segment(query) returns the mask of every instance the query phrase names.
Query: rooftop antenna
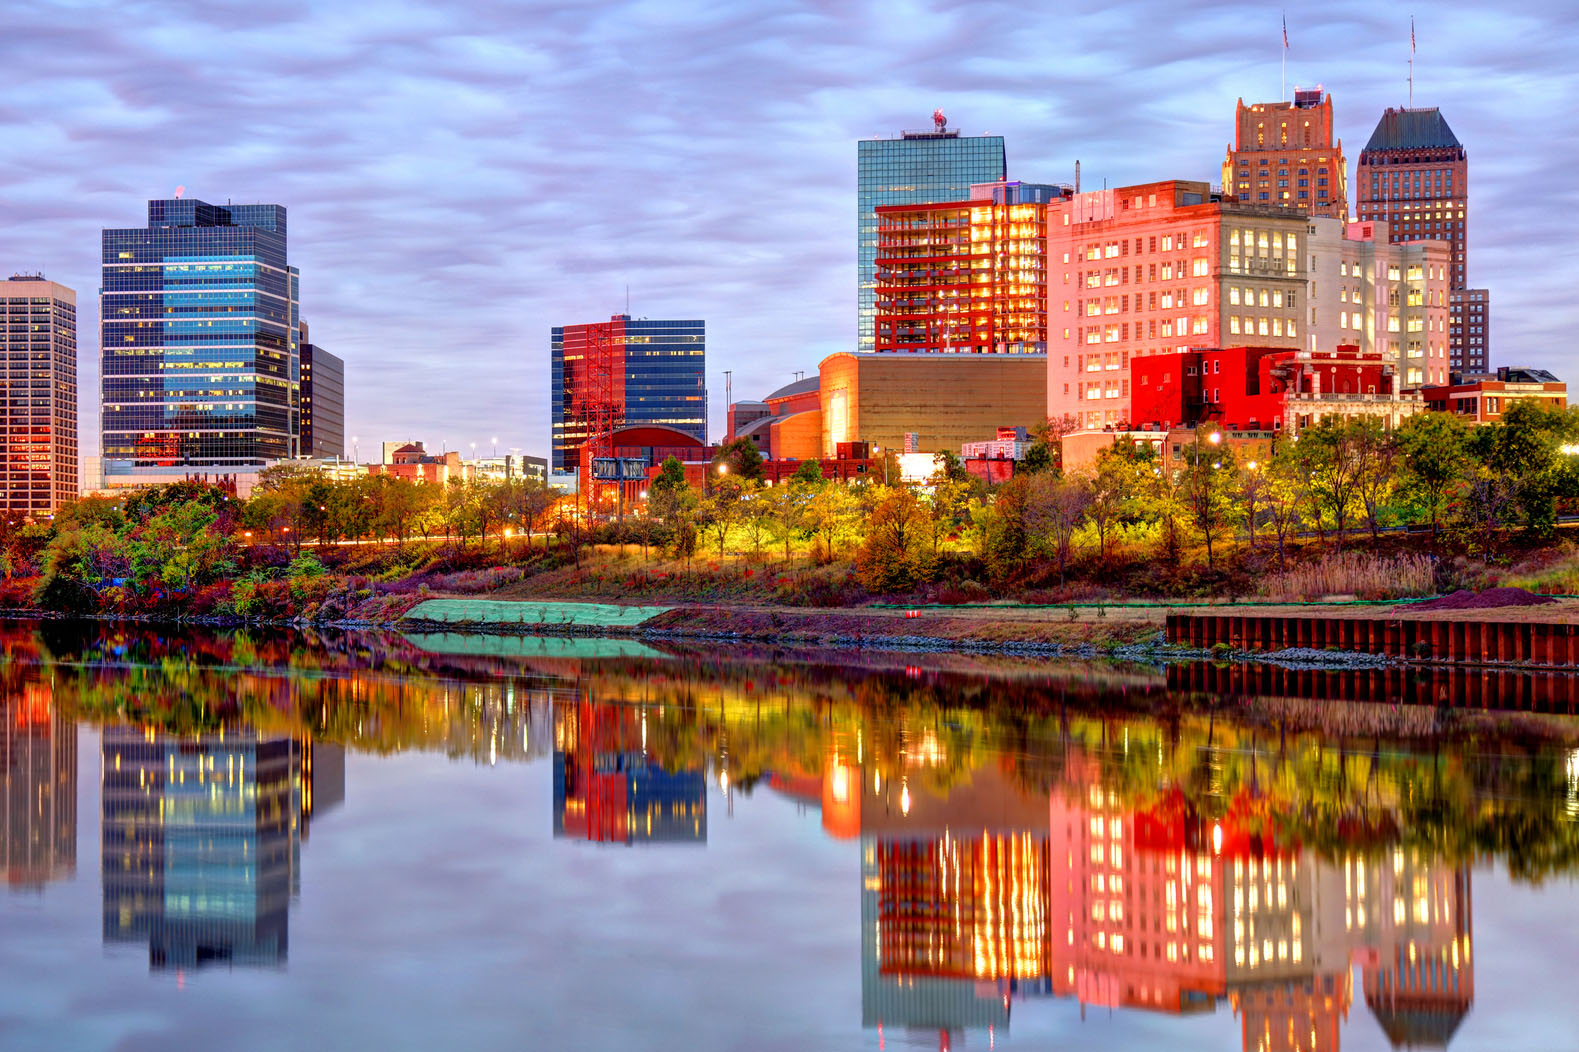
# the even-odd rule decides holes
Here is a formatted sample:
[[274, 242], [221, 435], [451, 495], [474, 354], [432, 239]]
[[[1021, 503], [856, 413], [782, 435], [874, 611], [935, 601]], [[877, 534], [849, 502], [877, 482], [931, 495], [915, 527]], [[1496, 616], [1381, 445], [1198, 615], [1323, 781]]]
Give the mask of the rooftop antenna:
[[178, 185], [174, 193], [174, 198], [179, 201], [183, 196], [186, 189], [184, 185]]
[[625, 292], [626, 308], [625, 313], [629, 316], [630, 310], [630, 302], [629, 285], [627, 281], [625, 288]]
[[1081, 162], [1077, 159], [1075, 163], [1075, 169], [1074, 190], [1077, 195], [1081, 192], [1080, 188], [1081, 184]]

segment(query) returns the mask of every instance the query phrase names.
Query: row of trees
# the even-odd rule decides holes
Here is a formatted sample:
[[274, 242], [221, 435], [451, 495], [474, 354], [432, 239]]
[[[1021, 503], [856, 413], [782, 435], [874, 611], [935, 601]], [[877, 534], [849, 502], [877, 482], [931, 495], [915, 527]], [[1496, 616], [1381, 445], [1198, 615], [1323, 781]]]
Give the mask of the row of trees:
[[1198, 428], [1192, 440], [1160, 453], [1148, 443], [1119, 438], [1088, 470], [1064, 472], [1055, 467], [1028, 472], [998, 491], [980, 514], [987, 554], [1009, 564], [1038, 553], [1055, 560], [1062, 575], [1077, 541], [1084, 540], [1102, 561], [1120, 541], [1155, 543], [1163, 557], [1177, 560], [1187, 542], [1195, 541], [1210, 566], [1226, 541], [1274, 546], [1281, 565], [1290, 537], [1307, 536], [1341, 547], [1359, 531], [1373, 540], [1394, 526], [1428, 528], [1435, 540], [1450, 527], [1487, 559], [1494, 553], [1503, 530], [1517, 526], [1544, 538], [1556, 528], [1561, 500], [1579, 497], [1579, 467], [1570, 451], [1579, 439], [1579, 414], [1527, 402], [1514, 402], [1502, 422], [1472, 427], [1452, 414], [1428, 413], [1412, 417], [1391, 431], [1372, 418], [1330, 419], [1304, 429], [1297, 437], [1234, 449], [1212, 425]]
[[1177, 564], [1198, 556], [1211, 568], [1228, 544], [1268, 549], [1282, 563], [1295, 536], [1341, 546], [1404, 525], [1444, 534], [1489, 558], [1509, 527], [1549, 537], [1566, 499], [1579, 497], [1579, 414], [1516, 401], [1500, 423], [1471, 427], [1451, 414], [1421, 413], [1390, 432], [1371, 419], [1327, 420], [1291, 438], [1236, 449], [1210, 425], [1170, 450], [1121, 437], [1083, 470], [1064, 470], [1048, 436], [1011, 481], [991, 488], [967, 472], [957, 457], [941, 453], [924, 485], [905, 484], [893, 463], [853, 484], [823, 479], [818, 461], [808, 461], [778, 486], [764, 483], [761, 457], [748, 439], [721, 448], [700, 489], [687, 483], [685, 467], [671, 458], [649, 486], [646, 504], [622, 523], [592, 523], [570, 499], [536, 481], [415, 483], [379, 475], [339, 481], [291, 465], [270, 469], [247, 501], [233, 500], [216, 488], [191, 482], [139, 492], [123, 499], [88, 498], [64, 509], [54, 523], [2, 538], [5, 573], [41, 574], [40, 599], [55, 609], [82, 608], [88, 594], [116, 587], [137, 598], [189, 591], [235, 575], [243, 546], [269, 545], [300, 557], [304, 545], [447, 538], [475, 548], [519, 536], [524, 552], [537, 534], [554, 530], [578, 549], [582, 540], [634, 541], [688, 560], [701, 551], [794, 559], [798, 548], [817, 564], [852, 555], [863, 585], [878, 593], [900, 592], [937, 577], [942, 563], [959, 556], [979, 558], [993, 581], [1014, 583], [1034, 560], [1055, 567], [1061, 582], [1077, 558], [1105, 567], [1122, 547]]
[[530, 535], [549, 528], [558, 512], [559, 495], [539, 481], [529, 479], [453, 481], [445, 486], [426, 485], [385, 475], [362, 476], [352, 480], [333, 480], [311, 469], [282, 464], [265, 472], [239, 519], [247, 533], [296, 545], [314, 540], [321, 544], [360, 540], [403, 542], [417, 536], [485, 540], [490, 533]]
[[1153, 546], [1160, 558], [1177, 563], [1194, 547], [1212, 567], [1227, 543], [1272, 548], [1283, 565], [1291, 538], [1306, 536], [1341, 548], [1360, 534], [1375, 541], [1386, 528], [1428, 528], [1435, 541], [1447, 530], [1489, 559], [1505, 529], [1517, 527], [1543, 538], [1555, 529], [1562, 500], [1579, 497], [1578, 413], [1519, 400], [1499, 423], [1471, 426], [1453, 414], [1423, 413], [1388, 431], [1374, 418], [1328, 419], [1286, 439], [1236, 448], [1211, 424], [1170, 450], [1121, 437], [1086, 469], [1064, 471], [1048, 427], [1012, 481], [989, 490], [947, 453], [937, 456], [937, 469], [923, 487], [882, 483], [877, 474], [854, 486], [823, 482], [816, 462], [807, 462], [785, 486], [761, 487], [755, 450], [735, 445], [722, 450], [702, 494], [686, 486], [682, 466], [672, 461], [651, 489], [650, 516], [671, 526], [679, 554], [693, 552], [696, 532], [710, 536], [722, 556], [731, 537], [760, 551], [765, 538], [783, 544], [787, 561], [792, 537], [810, 538], [813, 559], [830, 559], [846, 542], [857, 544], [856, 564], [868, 589], [898, 591], [932, 577], [952, 538], [986, 560], [995, 579], [1010, 579], [1033, 558], [1055, 562], [1061, 581], [1077, 553], [1105, 564], [1119, 546]]

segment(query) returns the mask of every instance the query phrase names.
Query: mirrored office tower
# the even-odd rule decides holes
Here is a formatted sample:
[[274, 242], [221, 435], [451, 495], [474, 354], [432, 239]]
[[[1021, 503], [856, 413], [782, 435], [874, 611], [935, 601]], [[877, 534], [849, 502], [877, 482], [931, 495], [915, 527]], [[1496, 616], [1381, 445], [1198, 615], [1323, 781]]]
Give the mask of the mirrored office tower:
[[878, 236], [876, 208], [883, 205], [916, 205], [969, 200], [972, 185], [1001, 181], [1007, 178], [1005, 144], [1002, 136], [961, 136], [957, 130], [949, 130], [941, 112], [935, 114], [933, 130], [902, 132], [900, 138], [860, 140], [858, 144], [858, 350], [874, 350], [875, 288], [875, 264]]
[[297, 454], [299, 429], [298, 275], [288, 263], [286, 208], [274, 204], [216, 206], [195, 199], [149, 200], [146, 228], [107, 229], [102, 232], [101, 328], [102, 344], [102, 455], [106, 463], [148, 468], [253, 466]]

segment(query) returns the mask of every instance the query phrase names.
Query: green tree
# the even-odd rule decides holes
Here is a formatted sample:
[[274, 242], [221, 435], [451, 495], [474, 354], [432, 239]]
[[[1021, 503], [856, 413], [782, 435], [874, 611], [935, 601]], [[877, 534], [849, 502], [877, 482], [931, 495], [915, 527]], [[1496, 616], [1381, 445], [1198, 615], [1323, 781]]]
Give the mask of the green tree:
[[671, 455], [664, 462], [659, 473], [650, 483], [648, 489], [648, 500], [649, 514], [670, 525], [674, 524], [676, 516], [688, 511], [695, 505], [696, 495], [687, 482], [683, 464], [678, 458]]
[[1413, 416], [1403, 422], [1396, 434], [1399, 455], [1402, 493], [1431, 524], [1433, 539], [1439, 535], [1440, 525], [1455, 497], [1466, 484], [1470, 458], [1467, 448], [1468, 428], [1456, 415], [1429, 411]]
[[1526, 530], [1546, 538], [1555, 531], [1558, 498], [1579, 495], [1579, 476], [1574, 471], [1573, 458], [1560, 450], [1579, 437], [1579, 411], [1545, 406], [1528, 399], [1516, 399], [1506, 409], [1500, 422], [1476, 428], [1469, 437], [1469, 450], [1485, 468], [1509, 481]]
[[818, 458], [811, 458], [800, 462], [792, 477], [793, 481], [804, 483], [821, 483], [824, 479], [821, 462]]
[[1235, 493], [1238, 481], [1233, 450], [1225, 445], [1211, 441], [1222, 433], [1197, 427], [1195, 441], [1181, 450], [1184, 462], [1180, 475], [1181, 493], [1193, 525], [1205, 543], [1208, 567], [1214, 566], [1214, 549], [1216, 540], [1230, 528], [1235, 504]]
[[1298, 458], [1306, 469], [1310, 496], [1317, 512], [1331, 522], [1340, 550], [1349, 524], [1359, 508], [1359, 491], [1363, 459], [1361, 434], [1356, 421], [1328, 418], [1301, 431], [1296, 440]]
[[763, 477], [763, 458], [755, 442], [748, 436], [739, 436], [720, 446], [712, 462], [714, 473], [728, 475], [747, 481], [761, 481]]

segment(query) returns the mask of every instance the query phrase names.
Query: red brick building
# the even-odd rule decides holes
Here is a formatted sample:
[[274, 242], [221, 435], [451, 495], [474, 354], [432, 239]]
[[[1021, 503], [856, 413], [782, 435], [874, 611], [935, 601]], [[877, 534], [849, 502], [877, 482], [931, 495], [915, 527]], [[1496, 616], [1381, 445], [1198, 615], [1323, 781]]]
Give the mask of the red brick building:
[[1566, 408], [1566, 384], [1547, 370], [1503, 367], [1498, 369], [1494, 379], [1487, 377], [1475, 379], [1455, 375], [1455, 383], [1425, 389], [1424, 394], [1428, 408], [1435, 411], [1455, 413], [1476, 424], [1498, 422], [1511, 403], [1520, 399], [1531, 399], [1553, 408]]
[[1223, 168], [1222, 185], [1225, 191], [1248, 203], [1288, 205], [1312, 215], [1348, 220], [1346, 165], [1341, 139], [1334, 139], [1332, 98], [1319, 87], [1313, 90], [1295, 90], [1293, 102], [1247, 104], [1238, 100], [1235, 117], [1236, 137], [1228, 149]]
[[1341, 346], [1330, 352], [1304, 352], [1280, 348], [1242, 347], [1194, 350], [1146, 358], [1136, 361], [1131, 416], [1134, 425], [1154, 432], [1212, 422], [1230, 431], [1285, 431], [1293, 433], [1325, 416], [1373, 415], [1391, 427], [1424, 405], [1418, 394], [1400, 394], [1396, 367], [1377, 352], [1366, 353], [1353, 346]]

